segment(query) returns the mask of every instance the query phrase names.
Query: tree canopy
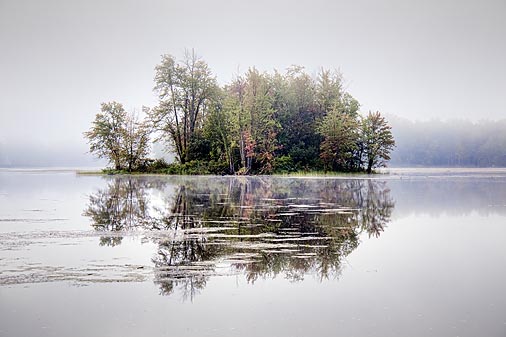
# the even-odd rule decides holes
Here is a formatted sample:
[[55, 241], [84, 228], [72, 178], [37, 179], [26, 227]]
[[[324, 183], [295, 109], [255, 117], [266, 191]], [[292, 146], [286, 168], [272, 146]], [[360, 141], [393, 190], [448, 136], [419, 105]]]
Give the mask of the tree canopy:
[[322, 68], [314, 77], [299, 66], [292, 66], [283, 73], [276, 70], [272, 73], [262, 72], [253, 67], [238, 75], [227, 85], [219, 86], [208, 64], [192, 51], [186, 53], [180, 62], [173, 55], [163, 55], [160, 63], [155, 67], [154, 90], [158, 97], [158, 104], [147, 111], [147, 120], [143, 122], [129, 122], [130, 118], [119, 103], [104, 103], [92, 129], [84, 135], [89, 139], [91, 152], [109, 159], [117, 169], [126, 166], [130, 169], [137, 167], [139, 159], [145, 156], [147, 147], [143, 137], [151, 129], [155, 133], [157, 141], [165, 142], [176, 157], [177, 163], [173, 165], [171, 172], [178, 173], [177, 168], [182, 172], [224, 174], [265, 174], [303, 170], [350, 171], [364, 171], [371, 173], [374, 168], [384, 166], [395, 144], [390, 127], [384, 117], [378, 111], [364, 116], [359, 112], [360, 104], [345, 88], [345, 83], [340, 72]]
[[122, 104], [115, 102], [110, 102], [101, 104], [101, 113], [96, 114], [95, 119], [89, 131], [83, 132], [90, 146], [90, 152], [94, 154], [98, 157], [107, 159], [113, 165], [116, 170], [126, 170], [130, 171], [135, 170], [142, 166], [149, 152], [150, 142], [149, 136], [150, 132], [149, 124], [145, 121], [140, 121], [137, 115], [124, 110]]
[[178, 63], [172, 55], [163, 55], [161, 63], [155, 67], [155, 85], [154, 89], [158, 94], [160, 104], [151, 110], [150, 117], [155, 129], [161, 131], [160, 135], [172, 144], [178, 159], [182, 163], [188, 162], [190, 156], [189, 149], [191, 143], [194, 139], [194, 135], [202, 126], [208, 111], [217, 98], [218, 86], [207, 64], [192, 52], [185, 52], [185, 58]]
[[390, 159], [390, 153], [395, 145], [395, 143], [390, 127], [384, 117], [378, 112], [370, 113], [361, 121], [359, 143], [360, 151], [365, 161], [366, 172], [370, 174], [373, 168], [378, 167], [385, 166], [387, 161]]

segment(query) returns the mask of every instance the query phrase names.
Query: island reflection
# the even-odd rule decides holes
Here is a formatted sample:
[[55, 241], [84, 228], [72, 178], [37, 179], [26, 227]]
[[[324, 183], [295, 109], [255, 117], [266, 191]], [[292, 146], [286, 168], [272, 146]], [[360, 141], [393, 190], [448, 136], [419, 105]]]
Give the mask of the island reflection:
[[315, 275], [321, 279], [339, 276], [344, 258], [359, 245], [361, 234], [378, 237], [388, 223], [395, 204], [385, 181], [361, 179], [302, 179], [263, 177], [114, 177], [109, 179], [107, 187], [90, 195], [84, 215], [91, 218], [94, 229], [105, 233], [100, 240], [101, 245], [119, 245], [125, 232], [141, 230], [159, 246], [152, 260], [154, 265], [155, 279], [163, 294], [170, 294], [177, 286], [183, 292], [183, 296], [192, 298], [197, 291], [204, 288], [210, 276], [244, 273], [248, 281], [253, 282], [260, 277], [275, 277], [281, 274], [293, 281], [302, 280], [305, 275]]

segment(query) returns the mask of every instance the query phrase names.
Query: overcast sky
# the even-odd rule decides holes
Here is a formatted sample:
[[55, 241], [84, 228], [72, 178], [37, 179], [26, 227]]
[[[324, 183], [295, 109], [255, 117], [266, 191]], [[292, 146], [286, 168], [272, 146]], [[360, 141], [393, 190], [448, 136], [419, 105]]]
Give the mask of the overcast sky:
[[250, 1], [230, 0], [155, 1], [101, 0], [74, 1], [0, 0], [0, 148], [11, 148], [15, 145], [39, 148], [67, 147], [84, 152], [86, 147], [82, 134], [90, 125], [102, 102], [114, 100], [122, 102], [128, 110], [155, 105], [156, 98], [152, 91], [154, 68], [165, 52], [181, 58], [185, 48], [193, 48], [210, 66], [221, 83], [227, 83], [234, 74], [253, 65], [262, 70], [283, 69], [293, 64], [303, 65], [313, 74], [321, 67], [340, 69], [346, 80], [348, 90], [361, 102], [363, 111], [376, 110], [411, 119], [451, 118], [494, 119], [506, 118], [506, 0], [465, 1], [347, 0]]

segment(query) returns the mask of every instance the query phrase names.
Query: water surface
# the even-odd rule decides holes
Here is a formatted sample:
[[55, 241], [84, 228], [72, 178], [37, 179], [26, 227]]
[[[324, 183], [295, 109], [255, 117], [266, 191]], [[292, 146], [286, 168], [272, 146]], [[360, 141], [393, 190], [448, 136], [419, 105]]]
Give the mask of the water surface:
[[504, 292], [506, 256], [506, 172], [502, 170], [399, 170], [375, 176], [309, 178], [265, 177], [80, 176], [71, 171], [0, 171], [0, 336], [90, 336], [178, 335], [243, 336], [275, 335], [280, 336], [506, 336], [506, 296]]

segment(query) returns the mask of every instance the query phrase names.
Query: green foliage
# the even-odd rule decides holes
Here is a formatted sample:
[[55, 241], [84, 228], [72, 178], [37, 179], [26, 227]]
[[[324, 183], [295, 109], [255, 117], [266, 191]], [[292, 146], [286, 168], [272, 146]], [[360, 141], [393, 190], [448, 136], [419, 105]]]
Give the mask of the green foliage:
[[206, 162], [198, 161], [199, 160], [194, 160], [189, 162], [183, 163], [174, 163], [170, 164], [166, 171], [167, 174], [176, 175], [195, 175], [206, 174], [210, 174], [212, 173], [208, 170], [208, 166]]
[[292, 67], [287, 71], [286, 75], [278, 74], [275, 75], [276, 99], [274, 106], [277, 112], [276, 114], [280, 127], [279, 137], [280, 148], [279, 153], [282, 155], [287, 155], [291, 157], [296, 165], [300, 168], [309, 166], [314, 167], [318, 160], [321, 137], [316, 131], [317, 122], [322, 118], [323, 113], [318, 107], [318, 89], [316, 81], [303, 71], [302, 67]]
[[274, 156], [274, 152], [278, 149], [277, 139], [276, 139], [278, 124], [274, 117], [274, 110], [272, 106], [273, 98], [271, 85], [269, 75], [260, 73], [256, 68], [250, 68], [246, 75], [245, 81], [243, 110], [245, 113], [239, 141], [243, 166], [247, 173], [254, 171], [264, 174], [272, 172], [272, 164]]
[[318, 105], [320, 111], [328, 112], [341, 102], [344, 91], [343, 88], [343, 80], [342, 75], [338, 72], [333, 72], [327, 69], [322, 68], [318, 76], [316, 86], [317, 86], [316, 97], [316, 101]]
[[149, 160], [147, 164], [143, 170], [142, 169], [143, 172], [152, 173], [162, 173], [166, 171], [169, 167], [171, 165], [167, 163], [165, 159], [161, 158], [154, 160]]
[[111, 102], [109, 103], [102, 103], [101, 108], [101, 113], [96, 114], [92, 127], [89, 131], [83, 133], [87, 139], [90, 147], [90, 152], [94, 154], [98, 157], [108, 159], [110, 163], [113, 163], [116, 170], [121, 170], [121, 156], [122, 130], [125, 126], [126, 116], [126, 112], [121, 104], [116, 102]]
[[114, 169], [118, 171], [122, 170], [126, 170], [130, 171], [139, 169], [144, 163], [144, 161], [149, 151], [150, 143], [149, 135], [151, 131], [147, 122], [139, 120], [137, 115], [125, 111], [121, 103], [114, 102], [102, 103], [101, 108], [101, 112], [96, 115], [91, 129], [83, 134], [87, 139], [90, 146], [90, 152], [100, 158], [104, 158], [114, 165]]
[[210, 160], [211, 145], [210, 140], [204, 136], [200, 130], [199, 132], [195, 132], [188, 145], [188, 153], [187, 158], [189, 161], [200, 160]]
[[207, 166], [207, 170], [210, 174], [221, 175], [225, 175], [232, 174], [232, 173], [229, 169], [228, 163], [226, 161], [212, 160], [208, 162]]
[[359, 143], [358, 146], [361, 159], [365, 161], [366, 169], [366, 173], [371, 173], [374, 168], [379, 167], [383, 167], [390, 158], [390, 153], [395, 146], [395, 141], [392, 134], [391, 129], [384, 117], [378, 112], [373, 113], [369, 111], [367, 117], [361, 119]]
[[327, 170], [336, 171], [353, 171], [358, 169], [356, 162], [355, 154], [357, 149], [358, 137], [358, 124], [356, 119], [347, 114], [343, 114], [337, 110], [332, 110], [328, 115], [324, 117], [318, 128], [319, 132], [324, 138], [320, 146], [321, 151], [320, 156]]
[[178, 63], [172, 55], [163, 55], [161, 63], [156, 66], [155, 89], [159, 96], [159, 105], [150, 111], [150, 118], [154, 127], [159, 133], [159, 139], [164, 140], [172, 146], [180, 163], [184, 163], [192, 159], [190, 146], [196, 133], [202, 128], [205, 117], [216, 98], [219, 89], [208, 65], [193, 52], [185, 52], [185, 58]]
[[203, 133], [204, 137], [209, 141], [209, 157], [213, 160], [225, 163], [228, 167], [226, 172], [232, 174], [235, 172], [234, 149], [238, 146], [236, 141], [239, 133], [237, 124], [233, 117], [238, 113], [236, 100], [230, 95], [221, 98], [220, 102], [213, 107], [207, 117], [204, 124]]
[[[310, 76], [303, 67], [293, 66], [284, 72], [265, 73], [251, 67], [244, 75], [238, 75], [230, 84], [220, 88], [212, 74], [209, 66], [192, 52], [187, 52], [183, 60], [177, 61], [172, 55], [163, 55], [161, 63], [155, 67], [155, 89], [160, 100], [156, 107], [146, 110], [150, 124], [140, 122], [125, 112], [120, 103], [105, 103], [91, 130], [85, 134], [90, 142], [90, 150], [98, 156], [108, 158], [116, 170], [134, 170], [146, 172], [165, 172], [171, 174], [264, 174], [319, 170], [348, 172], [369, 171], [385, 164], [395, 143], [387, 123], [378, 112], [362, 118], [359, 113], [360, 103], [346, 91], [342, 75], [336, 71], [321, 69], [316, 77]], [[170, 164], [146, 159], [150, 127], [157, 133], [157, 139], [168, 143], [176, 155], [177, 163]]]
[[280, 174], [284, 174], [294, 172], [298, 171], [297, 170], [297, 169], [292, 158], [289, 156], [282, 156], [274, 158], [273, 169], [274, 172]]

